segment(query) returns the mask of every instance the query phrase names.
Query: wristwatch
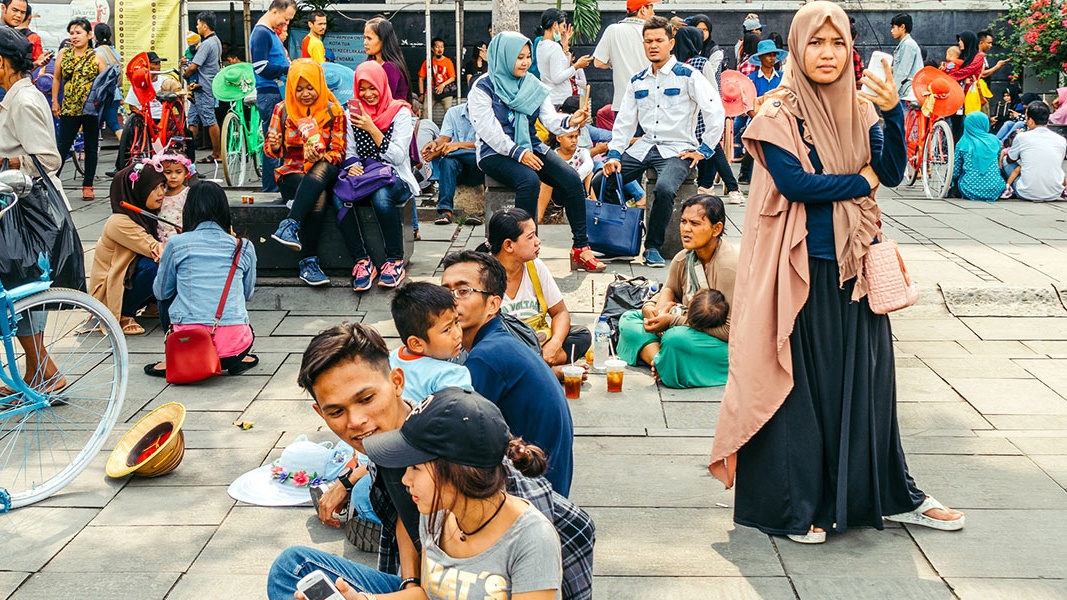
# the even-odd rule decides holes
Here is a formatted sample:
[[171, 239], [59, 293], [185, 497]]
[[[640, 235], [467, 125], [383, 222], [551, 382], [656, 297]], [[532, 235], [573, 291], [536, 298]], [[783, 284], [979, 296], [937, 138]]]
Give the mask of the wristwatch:
[[350, 467], [342, 471], [338, 477], [338, 481], [343, 485], [347, 493], [351, 493], [353, 489], [355, 484], [350, 481], [350, 477], [354, 470], [354, 469]]

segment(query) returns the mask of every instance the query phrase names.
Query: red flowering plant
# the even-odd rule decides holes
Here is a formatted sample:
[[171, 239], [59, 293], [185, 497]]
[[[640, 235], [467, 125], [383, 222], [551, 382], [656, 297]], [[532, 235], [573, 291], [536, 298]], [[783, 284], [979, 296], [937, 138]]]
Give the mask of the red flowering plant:
[[1067, 72], [1067, 0], [1004, 0], [1008, 10], [996, 23], [1003, 31], [1002, 42], [1004, 47], [1012, 49], [1012, 66], [1014, 71], [1010, 78], [1015, 82], [1022, 73], [1024, 68], [1031, 67], [1039, 78], [1057, 78]]

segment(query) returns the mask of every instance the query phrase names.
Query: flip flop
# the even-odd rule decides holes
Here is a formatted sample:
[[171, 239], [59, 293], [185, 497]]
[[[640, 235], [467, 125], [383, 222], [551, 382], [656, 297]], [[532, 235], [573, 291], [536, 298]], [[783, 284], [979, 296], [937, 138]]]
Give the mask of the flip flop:
[[926, 512], [933, 509], [947, 510], [943, 505], [931, 496], [927, 496], [923, 503], [913, 511], [882, 517], [886, 520], [922, 526], [944, 531], [956, 531], [962, 529], [965, 523], [965, 515], [961, 514], [958, 519], [950, 520], [935, 519], [924, 514]]
[[146, 330], [132, 318], [131, 318], [121, 320], [121, 328], [124, 335], [141, 335], [147, 332]]
[[439, 216], [434, 222], [435, 225], [447, 225], [452, 223], [452, 215], [447, 212], [439, 214]]
[[212, 165], [217, 163], [217, 160], [210, 156], [199, 159], [194, 164]]

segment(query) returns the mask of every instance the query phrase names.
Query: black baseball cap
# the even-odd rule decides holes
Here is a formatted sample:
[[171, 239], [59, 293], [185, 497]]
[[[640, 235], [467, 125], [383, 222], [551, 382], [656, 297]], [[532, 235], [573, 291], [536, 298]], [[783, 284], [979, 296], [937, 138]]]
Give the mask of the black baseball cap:
[[440, 458], [461, 465], [482, 468], [491, 468], [502, 464], [511, 437], [509, 428], [497, 406], [476, 392], [455, 387], [450, 387], [435, 393], [413, 408], [400, 429], [371, 436], [364, 440], [364, 449], [371, 460], [377, 465], [388, 468], [402, 468], [424, 463]]
[[161, 58], [156, 52], [152, 51], [146, 52], [147, 58], [149, 63], [157, 63], [166, 62], [166, 58]]

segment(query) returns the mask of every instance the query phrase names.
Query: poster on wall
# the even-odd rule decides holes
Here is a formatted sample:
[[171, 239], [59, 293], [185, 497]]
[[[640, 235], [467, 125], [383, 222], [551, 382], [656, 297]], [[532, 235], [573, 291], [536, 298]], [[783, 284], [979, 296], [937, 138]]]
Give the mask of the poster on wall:
[[69, 21], [75, 18], [84, 18], [94, 25], [101, 22], [107, 23], [111, 17], [111, 0], [73, 0], [68, 3], [60, 4], [32, 3], [33, 17], [31, 24], [31, 29], [40, 35], [43, 48], [53, 50], [57, 49], [62, 41], [68, 37], [66, 30]]
[[[364, 34], [346, 33], [328, 33], [324, 41], [324, 47], [334, 53], [334, 62], [342, 64], [354, 70], [359, 64], [365, 61], [367, 57], [364, 46]], [[290, 28], [289, 48], [290, 56], [297, 59], [301, 54], [301, 48], [304, 37], [310, 32], [306, 29]]]
[[162, 64], [164, 70], [178, 68], [180, 20], [179, 2], [147, 2], [143, 0], [115, 0], [115, 22], [114, 33], [119, 53], [127, 61], [140, 52], [154, 51], [168, 62]]

